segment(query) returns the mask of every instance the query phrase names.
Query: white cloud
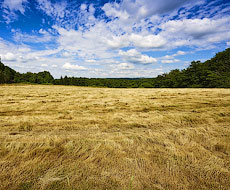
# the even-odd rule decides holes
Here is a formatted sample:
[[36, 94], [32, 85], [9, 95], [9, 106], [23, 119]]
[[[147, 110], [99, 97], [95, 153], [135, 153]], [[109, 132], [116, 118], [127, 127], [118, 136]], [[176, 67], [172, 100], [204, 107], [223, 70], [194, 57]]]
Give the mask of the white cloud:
[[125, 35], [123, 36], [111, 36], [111, 38], [108, 38], [107, 37], [106, 42], [110, 48], [118, 49], [120, 48], [129, 46], [129, 42], [127, 36]]
[[[80, 27], [77, 31], [72, 29], [68, 30], [58, 26], [54, 27], [60, 35], [58, 41], [62, 47], [68, 51], [77, 53], [81, 57], [99, 58], [97, 56], [105, 58], [112, 58], [114, 56], [114, 50], [126, 47], [132, 47], [141, 51], [144, 50], [156, 50], [171, 49], [187, 45], [192, 47], [201, 45], [206, 46], [211, 44], [220, 42], [227, 39], [229, 35], [229, 31], [227, 29], [229, 25], [228, 18], [215, 20], [211, 19], [191, 19], [164, 21], [162, 24], [156, 23], [152, 30], [145, 30], [148, 25], [148, 20], [143, 20], [137, 24], [132, 18], [128, 18], [127, 23], [123, 18], [119, 18], [106, 23], [102, 20], [94, 20], [94, 25], [91, 26], [86, 30]], [[114, 4], [107, 4], [102, 8], [109, 11], [109, 8], [116, 10], [120, 10], [120, 5], [116, 3]], [[157, 27], [158, 26], [162, 30], [157, 33], [159, 34], [153, 34]], [[134, 26], [140, 28], [140, 31], [133, 31]], [[84, 5], [81, 11], [86, 11], [86, 5]], [[182, 51], [173, 56], [183, 55]], [[183, 4], [181, 0], [176, 2], [180, 4]], [[216, 26], [219, 28], [215, 30]], [[111, 15], [116, 13], [112, 12]], [[85, 22], [88, 22], [87, 18]], [[170, 1], [169, 3], [174, 3]], [[225, 35], [221, 34], [225, 33]]]
[[52, 3], [52, 1], [48, 0], [36, 0], [38, 4], [38, 6], [37, 8], [41, 10], [47, 15], [57, 21], [55, 22], [62, 23], [63, 21], [65, 20], [63, 20], [67, 12], [66, 13], [67, 3], [66, 1], [63, 1]]
[[[188, 53], [189, 52], [179, 51], [181, 50], [178, 51], [174, 54], [170, 55], [166, 55], [162, 57], [161, 58], [161, 59], [166, 60], [174, 60], [172, 59], [177, 60], [175, 59], [174, 58], [174, 57], [184, 55]], [[163, 63], [163, 62], [162, 61], [162, 63]]]
[[32, 50], [28, 47], [19, 47], [18, 51], [21, 52], [25, 52], [23, 53], [29, 52]]
[[130, 15], [129, 15], [127, 11], [123, 10], [121, 10], [121, 5], [120, 5], [117, 3], [106, 3], [102, 8], [105, 12], [106, 15], [110, 17], [117, 17], [121, 19], [125, 19], [124, 20], [128, 19]]
[[214, 19], [207, 18], [201, 19], [192, 19], [176, 20], [172, 20], [162, 24], [161, 25], [160, 27], [163, 31], [159, 34], [163, 37], [169, 42], [169, 46], [170, 48], [182, 46], [200, 46], [198, 47], [208, 46], [223, 41], [228, 40], [230, 37], [230, 22], [229, 24], [230, 17], [224, 17], [226, 18]]
[[18, 13], [24, 14], [26, 9], [26, 6], [28, 2], [27, 0], [4, 0], [1, 5], [2, 5], [2, 14], [3, 12], [2, 16], [5, 22], [8, 24], [11, 22], [12, 22], [18, 18], [17, 12]]
[[126, 52], [121, 50], [119, 51], [119, 55], [126, 61], [130, 63], [139, 64], [150, 64], [158, 62], [156, 61], [158, 60], [154, 58], [147, 55], [144, 55], [139, 52], [138, 51], [134, 49], [131, 49], [127, 51]]
[[41, 64], [42, 67], [48, 67], [48, 65], [46, 64]]
[[112, 69], [113, 67], [115, 72], [116, 69], [116, 71], [119, 70], [132, 70], [136, 67], [132, 64], [130, 63], [122, 63], [115, 65], [111, 65]]
[[80, 9], [82, 11], [86, 10], [87, 6], [86, 4], [81, 4]]
[[27, 0], [4, 0], [3, 4], [1, 5], [5, 8], [10, 10], [8, 11], [20, 11], [23, 15], [25, 11], [25, 5], [27, 2]]
[[38, 32], [41, 34], [47, 34], [47, 30], [46, 32], [45, 30], [41, 28]]
[[181, 60], [175, 59], [170, 59], [172, 60], [168, 59], [166, 60], [161, 60], [162, 63], [175, 63], [180, 61]]
[[127, 63], [121, 63], [117, 65], [118, 68], [122, 70], [127, 70], [134, 69], [135, 68], [133, 64]]
[[184, 36], [189, 36], [195, 39], [201, 39], [201, 38], [211, 34], [215, 33], [219, 31], [226, 31], [227, 27], [223, 24], [226, 24], [226, 22], [229, 22], [229, 17], [228, 19], [224, 18], [224, 19], [213, 20], [206, 18], [202, 19], [192, 19], [176, 20], [172, 20], [167, 22], [161, 26], [161, 28], [169, 33], [180, 34], [180, 36], [186, 35]]
[[[125, 6], [125, 4], [112, 3], [107, 3], [103, 8], [108, 16], [119, 17], [108, 22], [99, 19], [95, 19], [94, 15], [95, 8], [91, 5], [83, 4], [79, 10], [79, 14], [73, 23], [78, 23], [78, 30], [68, 29], [57, 25], [53, 27], [59, 34], [57, 41], [61, 49], [65, 50], [67, 52], [77, 54], [79, 58], [85, 60], [98, 59], [96, 60], [107, 59], [113, 59], [117, 56], [116, 51], [125, 47], [137, 49], [141, 52], [145, 50], [158, 50], [171, 49], [184, 46], [186, 45], [192, 47], [201, 45], [205, 46], [222, 41], [226, 39], [221, 33], [220, 29], [217, 31], [213, 30], [214, 26], [205, 26], [216, 22], [209, 18], [210, 22], [203, 19], [188, 19], [171, 21], [159, 19], [159, 17], [151, 17], [151, 22], [155, 22], [153, 18], [155, 18], [156, 22], [151, 30], [147, 30], [149, 19], [143, 20], [137, 23], [133, 17], [128, 16], [126, 21], [125, 16], [132, 13], [121, 6]], [[161, 3], [163, 7], [158, 4], [156, 9], [163, 10], [167, 12], [168, 6], [173, 4], [172, 9], [173, 10], [180, 5], [184, 4], [184, 2], [167, 0], [167, 3]], [[145, 0], [142, 7], [141, 5], [141, 1], [132, 1], [126, 0], [126, 5], [135, 5], [136, 8], [145, 7], [152, 9], [147, 5], [150, 5], [152, 1]], [[214, 31], [212, 37], [212, 38], [204, 33], [208, 31]], [[172, 55], [173, 57], [183, 55], [183, 51], [179, 51], [177, 55]], [[138, 31], [133, 31], [133, 27], [140, 28]], [[154, 34], [157, 28], [162, 29], [156, 34]], [[154, 10], [147, 10], [152, 13], [149, 15], [155, 14]], [[87, 25], [87, 31], [82, 26], [83, 22], [86, 27]], [[89, 17], [94, 17], [93, 21], [89, 21]], [[226, 28], [228, 27], [222, 27], [227, 34]], [[221, 22], [218, 26], [220, 26], [225, 23]], [[123, 16], [116, 15], [121, 13]], [[200, 25], [203, 29], [199, 29]], [[152, 3], [155, 4], [157, 0]], [[164, 5], [168, 3], [170, 5]]]
[[53, 64], [54, 65], [50, 65], [52, 66], [50, 67], [57, 68], [57, 65]]
[[57, 41], [59, 43], [59, 47], [68, 52], [71, 53], [77, 54], [79, 58], [86, 59], [93, 59], [97, 58], [99, 59], [104, 58], [102, 59], [110, 58], [114, 56], [115, 56], [115, 52], [110, 51], [110, 48], [111, 49], [107, 43], [107, 37], [108, 39], [110, 34], [111, 35], [113, 34], [111, 32], [107, 32], [103, 23], [99, 22], [98, 24], [93, 27], [89, 30], [85, 31], [80, 29], [78, 30], [72, 30], [74, 29], [69, 30], [55, 26], [54, 28], [56, 29], [59, 34]]
[[62, 53], [63, 58], [64, 57], [71, 57], [73, 54], [69, 52], [65, 51]]
[[165, 44], [166, 46], [166, 41], [162, 36], [158, 35], [145, 35], [147, 36], [143, 35], [135, 34], [134, 33], [130, 35], [130, 39], [131, 45], [132, 43], [135, 47], [142, 48], [151, 48], [149, 49], [162, 48]]
[[14, 54], [10, 52], [7, 53], [2, 55], [1, 56], [2, 60], [5, 61], [15, 61], [17, 58], [18, 57]]
[[184, 55], [187, 53], [183, 51], [177, 51], [177, 53], [172, 56], [177, 56]]
[[118, 17], [121, 19], [125, 19], [134, 18], [135, 20], [139, 20], [153, 15], [157, 15], [167, 13], [172, 11], [187, 3], [188, 2], [195, 2], [197, 1], [181, 0], [164, 0], [164, 3], [160, 0], [134, 0], [136, 1], [130, 0], [123, 0], [120, 4], [116, 3], [108, 3], [104, 5], [103, 9], [105, 12], [107, 16]]
[[71, 70], [86, 70], [86, 68], [82, 66], [76, 65], [74, 65], [68, 62], [66, 62], [63, 66], [64, 69]]
[[87, 60], [86, 58], [85, 62], [90, 63], [96, 63], [97, 61], [93, 59], [92, 59]]
[[12, 30], [13, 34], [13, 39], [17, 42], [24, 42], [39, 43], [43, 43], [53, 41], [55, 40], [55, 37], [53, 36], [48, 32], [42, 29], [40, 29], [38, 33], [32, 34], [23, 33], [19, 30]]

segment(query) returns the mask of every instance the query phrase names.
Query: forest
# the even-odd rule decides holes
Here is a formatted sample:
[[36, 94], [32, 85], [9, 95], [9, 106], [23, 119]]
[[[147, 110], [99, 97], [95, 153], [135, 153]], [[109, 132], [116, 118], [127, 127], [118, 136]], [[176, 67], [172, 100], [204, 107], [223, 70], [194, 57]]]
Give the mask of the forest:
[[182, 70], [176, 69], [164, 74], [158, 76], [154, 78], [93, 78], [71, 77], [66, 76], [59, 79], [54, 79], [52, 75], [47, 71], [36, 73], [29, 72], [20, 74], [22, 73], [17, 72], [9, 67], [0, 62], [0, 84], [9, 83], [19, 83], [42, 84], [67, 85], [82, 86], [100, 87], [119, 88], [230, 88], [230, 47], [224, 51], [218, 53], [211, 59], [204, 62], [196, 61], [192, 61], [188, 68]]

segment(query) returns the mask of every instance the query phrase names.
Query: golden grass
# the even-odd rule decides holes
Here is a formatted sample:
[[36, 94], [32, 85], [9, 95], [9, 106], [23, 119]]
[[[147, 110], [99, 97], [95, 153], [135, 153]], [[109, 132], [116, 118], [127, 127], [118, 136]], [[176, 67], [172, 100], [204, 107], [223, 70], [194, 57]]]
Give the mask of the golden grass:
[[6, 190], [53, 189], [74, 189], [78, 190], [121, 189], [127, 190], [154, 189], [230, 189], [230, 89], [119, 89], [32, 85], [18, 86], [5, 85], [0, 87], [0, 189]]

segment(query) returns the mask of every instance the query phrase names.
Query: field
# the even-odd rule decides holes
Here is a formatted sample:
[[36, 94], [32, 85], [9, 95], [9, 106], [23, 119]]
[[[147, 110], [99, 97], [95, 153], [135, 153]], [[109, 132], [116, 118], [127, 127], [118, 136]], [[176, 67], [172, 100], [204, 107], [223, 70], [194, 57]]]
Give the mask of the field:
[[230, 89], [117, 89], [43, 85], [2, 85], [0, 89], [0, 190], [27, 190], [31, 189], [52, 190], [56, 189], [75, 190], [109, 190], [118, 189], [130, 190], [197, 189], [229, 189], [230, 185]]

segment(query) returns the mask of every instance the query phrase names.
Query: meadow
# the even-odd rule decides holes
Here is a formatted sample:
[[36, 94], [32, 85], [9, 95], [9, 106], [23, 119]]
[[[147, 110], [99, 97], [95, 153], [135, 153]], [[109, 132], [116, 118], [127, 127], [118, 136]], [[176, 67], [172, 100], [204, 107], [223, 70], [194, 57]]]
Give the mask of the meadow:
[[119, 89], [42, 85], [1, 85], [0, 90], [0, 190], [52, 190], [56, 189], [75, 190], [138, 190], [145, 189], [149, 190], [178, 189], [229, 189], [230, 185], [230, 89]]

